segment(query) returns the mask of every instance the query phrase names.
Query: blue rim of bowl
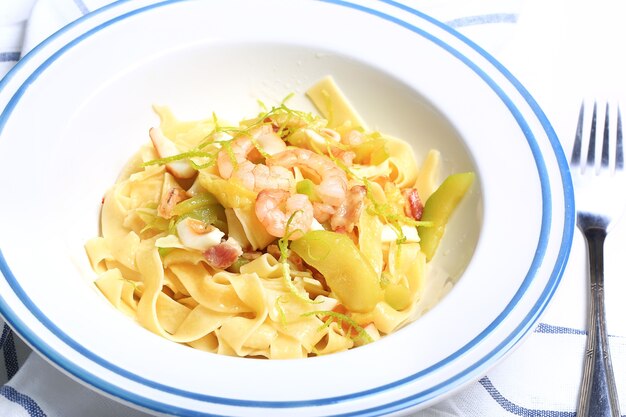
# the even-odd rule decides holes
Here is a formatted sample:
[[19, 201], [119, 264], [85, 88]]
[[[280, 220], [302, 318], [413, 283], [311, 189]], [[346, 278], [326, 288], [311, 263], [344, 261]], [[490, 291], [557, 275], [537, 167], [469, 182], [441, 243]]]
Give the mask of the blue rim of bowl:
[[[535, 159], [540, 179], [543, 199], [541, 232], [535, 256], [521, 287], [497, 318], [477, 336], [456, 352], [429, 368], [395, 382], [364, 391], [336, 397], [295, 401], [266, 401], [244, 400], [211, 396], [172, 388], [131, 373], [112, 364], [83, 347], [64, 333], [41, 312], [20, 286], [0, 250], [0, 268], [6, 280], [22, 303], [39, 322], [64, 343], [78, 353], [104, 368], [134, 382], [156, 390], [194, 400], [230, 406], [264, 409], [275, 408], [291, 408], [332, 405], [382, 393], [415, 380], [452, 361], [475, 346], [502, 322], [521, 298], [532, 280], [544, 257], [552, 223], [552, 205], [550, 183], [544, 160], [534, 136], [520, 111], [494, 80], [462, 53], [427, 31], [395, 17], [371, 8], [341, 0], [315, 0], [363, 12], [399, 25], [431, 41], [470, 68], [486, 82], [507, 107], [524, 133]], [[419, 405], [476, 378], [475, 371], [484, 369], [506, 354], [534, 325], [552, 297], [559, 283], [568, 258], [574, 232], [574, 205], [573, 190], [567, 162], [557, 137], [545, 115], [530, 94], [510, 72], [489, 54], [469, 39], [438, 21], [410, 7], [392, 0], [380, 1], [414, 15], [446, 31], [480, 54], [511, 84], [529, 106], [548, 138], [559, 168], [565, 201], [563, 232], [560, 248], [550, 278], [536, 303], [521, 323], [495, 348], [470, 366], [434, 387], [379, 406], [347, 413], [330, 414], [334, 416], [373, 416], [401, 410]], [[111, 383], [70, 362], [32, 331], [0, 296], [0, 311], [13, 328], [41, 354], [80, 380], [102, 391], [141, 407], [161, 412], [194, 416], [214, 416], [218, 415], [175, 406], [136, 394]], [[72, 40], [49, 57], [23, 82], [0, 115], [0, 134], [9, 116], [32, 81], [65, 52], [92, 35], [113, 24], [129, 17], [159, 7], [191, 0], [164, 0], [116, 16], [94, 27]], [[0, 89], [41, 49], [80, 23], [131, 0], [119, 0], [74, 21], [47, 39], [19, 62], [0, 83]]]

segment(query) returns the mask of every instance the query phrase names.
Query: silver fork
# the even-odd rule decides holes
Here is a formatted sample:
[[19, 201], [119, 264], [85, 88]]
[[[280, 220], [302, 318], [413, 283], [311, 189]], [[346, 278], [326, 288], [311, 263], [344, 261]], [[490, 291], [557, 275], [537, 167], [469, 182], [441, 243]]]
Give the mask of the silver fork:
[[575, 140], [570, 162], [572, 177], [574, 183], [577, 212], [577, 225], [584, 235], [587, 244], [590, 286], [586, 352], [576, 417], [615, 417], [620, 416], [619, 404], [609, 350], [606, 328], [604, 298], [604, 270], [603, 247], [605, 238], [615, 220], [622, 214], [626, 205], [626, 197], [621, 120], [621, 113], [617, 107], [617, 123], [612, 136], [609, 121], [609, 106], [607, 102], [603, 128], [600, 161], [596, 160], [596, 141], [597, 105], [594, 103], [586, 157], [581, 161], [585, 139], [583, 136], [584, 102], [580, 110]]

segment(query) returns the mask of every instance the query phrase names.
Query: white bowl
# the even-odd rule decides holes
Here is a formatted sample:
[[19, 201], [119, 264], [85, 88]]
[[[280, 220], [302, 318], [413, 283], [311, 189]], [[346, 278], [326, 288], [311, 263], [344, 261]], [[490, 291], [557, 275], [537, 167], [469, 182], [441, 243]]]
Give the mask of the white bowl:
[[[404, 414], [427, 406], [485, 374], [531, 330], [557, 288], [569, 251], [573, 230], [573, 197], [566, 161], [547, 119], [522, 85], [492, 57], [457, 33], [417, 11], [390, 1], [247, 1], [138, 0], [119, 2], [97, 11], [62, 29], [25, 57], [0, 85], [0, 189], [6, 190], [0, 220], [0, 313], [36, 351], [74, 378], [111, 397], [154, 413], [202, 416], [229, 415], [318, 416]], [[257, 112], [257, 98], [271, 104], [295, 91], [294, 108], [309, 106], [300, 96], [307, 87], [330, 73], [371, 126], [411, 142], [419, 159], [430, 148], [438, 148], [444, 157], [444, 174], [474, 169], [479, 181], [453, 217], [435, 262], [459, 280], [450, 293], [423, 317], [382, 340], [344, 353], [299, 360], [271, 361], [226, 357], [193, 350], [155, 336], [113, 309], [92, 285], [93, 276], [82, 245], [98, 233], [99, 202], [129, 156], [147, 140], [147, 129], [158, 122], [150, 106], [165, 103], [183, 118], [205, 117], [213, 111], [231, 121]]]

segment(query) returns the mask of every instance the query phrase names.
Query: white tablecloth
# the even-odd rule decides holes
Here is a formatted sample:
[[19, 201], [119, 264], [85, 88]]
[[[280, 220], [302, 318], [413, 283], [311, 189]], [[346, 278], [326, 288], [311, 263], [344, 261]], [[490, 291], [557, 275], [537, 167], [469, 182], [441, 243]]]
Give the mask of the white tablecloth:
[[[626, 97], [626, 61], [624, 57], [626, 30], [623, 20], [626, 9], [619, 1], [513, 0], [404, 0], [413, 6], [456, 28], [496, 57], [522, 82], [543, 108], [568, 154], [572, 144], [578, 108], [583, 98], [618, 99]], [[582, 236], [577, 232], [569, 261], [556, 295], [536, 330], [517, 349], [485, 376], [416, 416], [496, 416], [551, 417], [574, 416], [585, 347], [586, 271], [586, 253]], [[70, 417], [75, 416], [145, 416], [145, 414], [97, 394], [66, 376], [30, 350], [0, 319], [0, 400], [0, 416]], [[0, 0], [0, 78], [14, 66], [23, 55], [63, 25], [110, 2], [105, 0]], [[626, 293], [626, 257], [621, 253], [626, 246], [626, 220], [607, 237], [605, 252], [607, 310], [610, 345], [622, 410], [626, 410], [626, 304], [621, 300]]]

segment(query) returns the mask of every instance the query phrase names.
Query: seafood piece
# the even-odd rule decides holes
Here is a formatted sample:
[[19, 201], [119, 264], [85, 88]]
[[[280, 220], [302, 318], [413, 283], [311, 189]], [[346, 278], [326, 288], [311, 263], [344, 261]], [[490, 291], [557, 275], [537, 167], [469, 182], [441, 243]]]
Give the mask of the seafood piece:
[[342, 170], [329, 158], [306, 149], [296, 148], [290, 148], [266, 159], [267, 166], [281, 166], [290, 169], [296, 167], [300, 168], [303, 173], [316, 177], [319, 181], [315, 187], [315, 193], [323, 202], [337, 208], [345, 199], [347, 188], [347, 178], [346, 173]]
[[183, 200], [187, 199], [187, 195], [184, 189], [174, 186], [169, 188], [163, 194], [160, 202], [157, 208], [158, 215], [165, 219], [170, 219], [173, 215], [172, 211], [176, 205]]
[[320, 202], [313, 202], [314, 218], [321, 223], [324, 223], [328, 221], [336, 211], [336, 208], [328, 204]]
[[263, 164], [255, 164], [248, 160], [245, 160], [234, 170], [231, 178], [236, 178], [240, 180], [243, 186], [253, 191], [258, 192], [264, 189], [280, 189], [288, 191], [292, 190], [295, 185], [294, 175], [286, 168], [279, 166], [273, 166], [269, 167]]
[[186, 217], [177, 224], [176, 228], [178, 236], [182, 244], [189, 248], [204, 251], [211, 247], [219, 244], [224, 234], [222, 231], [213, 226], [196, 219], [190, 217]]
[[[158, 127], [154, 127], [149, 130], [149, 134], [153, 145], [160, 159], [161, 158], [168, 158], [180, 154], [181, 152], [173, 142], [163, 134], [162, 130]], [[181, 160], [179, 161], [173, 161], [166, 164], [166, 169], [173, 175], [178, 178], [192, 178], [197, 172], [187, 160]]]
[[224, 148], [219, 152], [217, 160], [218, 172], [222, 178], [227, 179], [234, 177], [240, 180], [247, 188], [257, 192], [266, 188], [272, 188], [289, 190], [293, 188], [294, 184], [293, 174], [288, 170], [279, 168], [269, 169], [262, 164], [258, 164], [253, 161], [263, 157], [257, 148], [257, 145], [265, 155], [272, 155], [286, 150], [286, 144], [274, 131], [271, 124], [265, 124], [247, 134], [242, 135], [236, 138], [229, 144], [230, 150]]
[[338, 148], [334, 148], [331, 150], [333, 157], [334, 157], [341, 161], [344, 165], [349, 167], [352, 166], [356, 157], [356, 153], [352, 151], [349, 151]]
[[366, 194], [366, 187], [361, 185], [355, 185], [348, 190], [346, 198], [337, 209], [330, 219], [331, 228], [335, 230], [339, 229], [351, 232], [358, 221], [364, 205], [364, 201]]
[[276, 237], [283, 237], [287, 232], [289, 239], [297, 239], [310, 230], [313, 219], [313, 207], [307, 196], [302, 194], [295, 194], [291, 195], [288, 191], [276, 189], [265, 189], [260, 192], [256, 198], [255, 209], [256, 216], [269, 234]]

